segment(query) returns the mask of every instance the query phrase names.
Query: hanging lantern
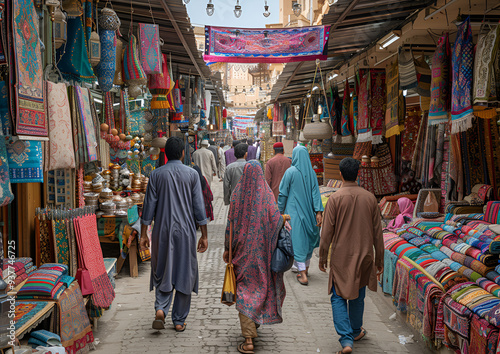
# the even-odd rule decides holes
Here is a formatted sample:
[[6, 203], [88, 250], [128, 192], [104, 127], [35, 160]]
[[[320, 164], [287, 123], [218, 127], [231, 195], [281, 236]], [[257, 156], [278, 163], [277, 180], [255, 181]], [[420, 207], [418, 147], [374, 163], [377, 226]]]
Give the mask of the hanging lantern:
[[89, 52], [89, 59], [92, 66], [95, 66], [99, 64], [101, 57], [101, 45], [100, 38], [97, 32], [93, 31], [91, 34], [89, 41], [89, 45], [90, 49]]
[[101, 29], [116, 31], [120, 29], [119, 28], [121, 24], [121, 22], [117, 15], [115, 11], [107, 7], [102, 9], [101, 14], [99, 18], [99, 24]]
[[59, 6], [54, 13], [54, 20], [53, 24], [54, 24], [53, 28], [55, 44], [55, 48], [58, 49], [64, 44], [66, 43], [67, 39], [67, 28], [66, 15]]
[[147, 78], [141, 65], [139, 59], [137, 43], [137, 38], [131, 34], [129, 38], [129, 41], [125, 49], [124, 56], [123, 64], [124, 72], [124, 79], [127, 84], [130, 85], [129, 92], [129, 97], [135, 98], [142, 93], [142, 88], [141, 90], [140, 85], [145, 85], [147, 82]]
[[73, 17], [80, 17], [83, 13], [83, 8], [80, 0], [67, 0], [63, 1], [63, 7], [65, 10], [68, 16]]
[[94, 71], [97, 75], [100, 88], [104, 92], [108, 92], [112, 89], [113, 85], [113, 81], [115, 73], [116, 55], [116, 36], [114, 31], [106, 30], [100, 30], [101, 48], [101, 58], [100, 62], [97, 66]]

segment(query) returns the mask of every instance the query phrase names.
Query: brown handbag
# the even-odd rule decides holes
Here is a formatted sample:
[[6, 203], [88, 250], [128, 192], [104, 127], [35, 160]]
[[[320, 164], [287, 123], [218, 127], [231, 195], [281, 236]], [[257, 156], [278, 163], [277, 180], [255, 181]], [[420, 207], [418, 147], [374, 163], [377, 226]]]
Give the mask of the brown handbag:
[[230, 224], [229, 247], [229, 261], [226, 268], [223, 286], [221, 298], [221, 302], [226, 305], [230, 306], [236, 303], [236, 279], [234, 269], [232, 262], [232, 245], [233, 229], [233, 225], [231, 221]]

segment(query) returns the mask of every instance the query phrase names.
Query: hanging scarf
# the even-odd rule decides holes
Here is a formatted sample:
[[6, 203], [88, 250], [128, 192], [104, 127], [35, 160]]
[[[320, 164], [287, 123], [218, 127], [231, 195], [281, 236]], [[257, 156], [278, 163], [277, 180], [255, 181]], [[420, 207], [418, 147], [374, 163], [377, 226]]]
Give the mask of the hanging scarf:
[[415, 66], [417, 74], [417, 80], [418, 84], [417, 88], [417, 92], [420, 96], [420, 106], [423, 111], [429, 111], [430, 105], [430, 95], [431, 75], [431, 71], [429, 66], [425, 60], [423, 52], [421, 57], [415, 60]]
[[344, 141], [344, 138], [351, 138], [351, 131], [349, 125], [349, 111], [351, 98], [350, 95], [350, 88], [348, 80], [346, 80], [345, 85], [343, 101], [341, 119], [342, 117], [341, 126], [342, 128], [341, 133]]
[[451, 118], [452, 122], [451, 133], [453, 134], [466, 131], [472, 126], [473, 113], [471, 99], [472, 74], [473, 64], [473, 53], [474, 49], [472, 33], [470, 22], [470, 17], [459, 26], [459, 28], [452, 55], [452, 77]]
[[175, 86], [173, 91], [174, 99], [174, 104], [176, 112], [182, 111], [182, 101], [181, 92], [179, 88], [179, 80], [176, 80]]
[[398, 119], [399, 115], [398, 102], [399, 104], [399, 78], [398, 63], [396, 60], [389, 68], [387, 72], [387, 104], [386, 109], [385, 120], [386, 138], [396, 135], [400, 134], [400, 127]]
[[372, 144], [382, 144], [382, 134], [384, 126], [385, 107], [386, 99], [386, 83], [385, 85], [386, 75], [385, 70], [376, 70], [372, 69], [370, 72], [370, 106], [369, 110], [370, 122], [370, 126], [372, 130]]
[[[494, 63], [497, 55], [499, 56], [498, 52], [500, 43], [500, 25], [494, 25], [489, 32], [480, 34], [478, 41], [474, 66], [474, 83], [473, 92], [474, 110], [480, 111], [486, 109], [489, 102], [498, 101], [499, 94], [496, 90]], [[487, 112], [477, 113], [484, 118], [493, 118], [497, 115], [495, 109], [491, 109]]]
[[429, 111], [429, 124], [432, 125], [447, 122], [449, 117], [450, 105], [451, 84], [450, 75], [450, 53], [449, 36], [446, 32], [439, 40], [432, 59], [431, 99]]
[[417, 81], [417, 77], [414, 60], [413, 54], [411, 48], [408, 50], [404, 50], [403, 47], [400, 47], [398, 53], [399, 72], [400, 88], [402, 90], [411, 90], [416, 88], [418, 84]]
[[67, 41], [65, 46], [61, 46], [58, 50], [59, 59], [58, 60], [58, 66], [63, 75], [64, 79], [69, 81], [74, 80], [78, 82], [94, 83], [96, 79], [88, 57], [85, 42], [85, 37], [83, 25], [81, 17], [75, 18], [67, 18]]
[[369, 109], [370, 92], [369, 87], [370, 75], [369, 70], [361, 70], [360, 73], [361, 78], [359, 90], [358, 103], [358, 111], [359, 113], [357, 125], [358, 129], [358, 135], [357, 142], [363, 142], [372, 141], [372, 133], [370, 128]]

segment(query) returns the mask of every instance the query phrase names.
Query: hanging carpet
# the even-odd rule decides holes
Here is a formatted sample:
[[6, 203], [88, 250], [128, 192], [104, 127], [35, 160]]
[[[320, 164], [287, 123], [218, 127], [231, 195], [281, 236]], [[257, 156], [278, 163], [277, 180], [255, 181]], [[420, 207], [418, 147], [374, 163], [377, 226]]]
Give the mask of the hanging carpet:
[[14, 39], [13, 44], [14, 61], [17, 86], [15, 92], [17, 104], [15, 104], [16, 110], [16, 133], [20, 134], [40, 136], [47, 136], [48, 133], [44, 102], [43, 73], [42, 61], [39, 37], [39, 33], [38, 16], [35, 10], [32, 0], [13, 0], [13, 15], [12, 22]]
[[29, 141], [17, 140], [7, 146], [9, 173], [11, 183], [30, 183], [43, 182], [43, 165], [42, 146], [41, 141]]
[[80, 134], [84, 133], [84, 139], [85, 143], [82, 145], [86, 145], [87, 149], [87, 159], [84, 160], [87, 162], [94, 161], [98, 159], [97, 154], [97, 140], [95, 128], [93, 120], [92, 106], [91, 106], [89, 89], [82, 88], [78, 86], [75, 86], [75, 96], [77, 103], [78, 113], [80, 117], [82, 124], [83, 130], [79, 131]]
[[398, 118], [399, 116], [399, 111], [398, 107], [399, 99], [399, 78], [398, 63], [396, 60], [389, 68], [387, 71], [386, 84], [387, 82], [387, 103], [385, 115], [385, 126], [386, 132], [385, 134], [386, 138], [399, 134], [401, 131]]
[[372, 144], [382, 144], [382, 137], [384, 126], [385, 109], [386, 99], [386, 75], [385, 70], [377, 70], [371, 69], [370, 72], [370, 105], [369, 110], [370, 122], [370, 126], [372, 130]]
[[242, 29], [223, 27], [205, 26], [205, 53], [203, 57], [206, 62], [264, 63], [281, 63], [301, 61], [327, 60], [328, 40], [331, 26], [322, 26], [291, 28]]
[[448, 33], [445, 33], [439, 40], [432, 59], [432, 74], [430, 91], [431, 89], [431, 99], [429, 111], [429, 124], [432, 125], [447, 122], [449, 117], [451, 93], [450, 78], [450, 49]]

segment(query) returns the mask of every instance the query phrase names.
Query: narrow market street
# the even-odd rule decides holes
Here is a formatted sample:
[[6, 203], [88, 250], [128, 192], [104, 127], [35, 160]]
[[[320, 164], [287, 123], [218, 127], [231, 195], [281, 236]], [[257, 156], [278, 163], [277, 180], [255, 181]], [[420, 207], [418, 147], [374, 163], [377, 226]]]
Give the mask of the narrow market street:
[[[98, 322], [98, 328], [93, 332], [97, 342], [95, 354], [135, 353], [237, 353], [236, 345], [242, 340], [239, 321], [234, 305], [230, 308], [220, 303], [220, 295], [225, 264], [222, 260], [223, 246], [223, 236], [228, 207], [223, 205], [222, 192], [222, 183], [215, 180], [212, 184], [214, 195], [214, 212], [216, 220], [209, 224], [209, 249], [198, 257], [200, 281], [198, 296], [193, 296], [190, 314], [187, 319], [187, 330], [182, 333], [175, 333], [169, 314], [167, 318], [166, 329], [161, 332], [151, 329], [154, 311], [154, 292], [148, 292], [149, 284], [150, 266], [149, 262], [140, 264], [138, 278], [130, 278], [127, 269], [123, 270], [116, 280], [116, 299], [111, 307]], [[326, 292], [328, 277], [318, 270], [318, 256], [313, 256], [308, 287], [302, 286], [295, 279], [295, 274], [290, 271], [285, 274], [285, 282], [287, 294], [283, 308], [284, 323], [277, 325], [261, 327], [258, 331], [259, 336], [256, 340], [256, 353], [333, 353], [341, 349], [333, 326], [330, 299]], [[375, 294], [368, 291], [365, 306], [364, 326], [369, 333], [367, 338], [355, 344], [354, 350], [358, 353], [430, 353], [422, 341], [404, 345], [400, 343], [399, 335], [407, 337], [411, 335], [411, 331], [398, 320], [389, 320], [395, 309], [381, 293]]]

